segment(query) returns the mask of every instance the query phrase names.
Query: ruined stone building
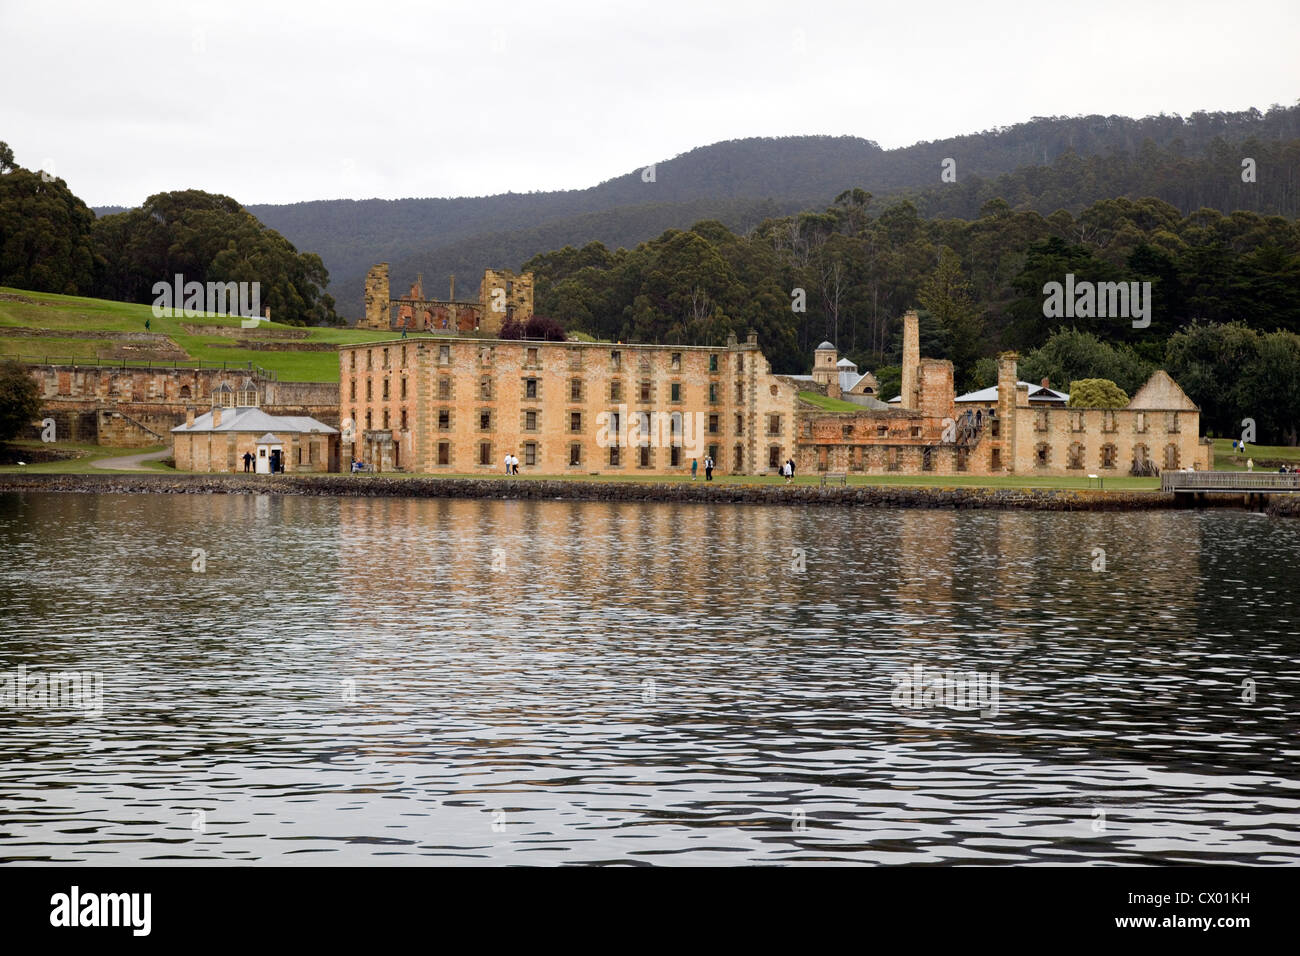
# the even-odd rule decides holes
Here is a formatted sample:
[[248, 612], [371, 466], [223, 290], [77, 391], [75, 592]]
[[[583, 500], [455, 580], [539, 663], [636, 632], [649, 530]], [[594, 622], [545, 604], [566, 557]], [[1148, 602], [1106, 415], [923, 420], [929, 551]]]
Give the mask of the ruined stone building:
[[281, 382], [272, 374], [256, 368], [137, 367], [104, 365], [33, 365], [28, 367], [39, 388], [42, 418], [54, 418], [58, 441], [89, 442], [118, 447], [142, 447], [167, 443], [171, 429], [183, 422], [190, 407], [205, 409], [219, 403], [226, 407], [257, 406], [272, 414], [316, 417], [329, 424], [337, 424], [338, 386], [331, 382]]
[[456, 300], [455, 275], [450, 276], [448, 299], [432, 299], [425, 296], [422, 274], [418, 276], [406, 296], [395, 298], [390, 297], [389, 264], [381, 262], [370, 270], [365, 281], [364, 316], [357, 324], [358, 328], [389, 330], [399, 329], [453, 335], [460, 333], [480, 332], [490, 335], [497, 333], [508, 319], [525, 320], [533, 315], [533, 273], [516, 274], [508, 270], [485, 270], [476, 299]]
[[[1157, 371], [1123, 410], [1066, 408], [1063, 393], [1017, 381], [1015, 353], [1001, 355], [993, 394], [958, 403], [951, 362], [920, 356], [916, 313], [905, 315], [902, 393], [896, 406], [872, 397], [876, 380], [842, 364], [830, 342], [818, 346], [812, 376], [773, 375], [754, 335], [716, 348], [579, 342], [510, 341], [450, 336], [407, 338], [340, 348], [340, 418], [344, 423], [343, 459], [355, 455], [375, 469], [441, 473], [500, 473], [507, 453], [518, 456], [522, 474], [687, 474], [692, 458], [713, 457], [719, 474], [772, 474], [790, 457], [800, 473], [1123, 475], [1172, 468], [1209, 468], [1210, 445], [1199, 437], [1199, 411], [1166, 373]], [[864, 406], [858, 410], [826, 411], [798, 397], [809, 389], [846, 400], [853, 393]]]
[[721, 347], [660, 346], [601, 343], [484, 340], [480, 338], [420, 338], [344, 347], [340, 351], [340, 414], [353, 423], [353, 453], [376, 470], [458, 473], [500, 473], [507, 453], [519, 457], [521, 474], [679, 474], [689, 471], [691, 460], [712, 456], [721, 472], [763, 474], [792, 454], [796, 387], [773, 374], [752, 333], [745, 343], [732, 338]]

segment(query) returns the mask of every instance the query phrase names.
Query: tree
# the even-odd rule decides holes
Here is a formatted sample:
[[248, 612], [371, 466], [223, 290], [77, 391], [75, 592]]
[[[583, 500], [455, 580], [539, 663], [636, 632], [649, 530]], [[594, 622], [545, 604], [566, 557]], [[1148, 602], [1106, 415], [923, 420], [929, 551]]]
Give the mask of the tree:
[[1067, 403], [1069, 407], [1090, 408], [1118, 409], [1126, 407], [1130, 400], [1126, 392], [1112, 381], [1105, 379], [1093, 378], [1072, 381], [1069, 386], [1070, 396]]
[[92, 291], [94, 258], [91, 236], [94, 213], [67, 186], [62, 179], [14, 166], [12, 150], [0, 143], [0, 169], [6, 170], [0, 177], [0, 285], [61, 294], [85, 294]]
[[960, 257], [948, 245], [940, 248], [937, 268], [922, 284], [918, 292], [919, 302], [939, 321], [947, 343], [949, 358], [953, 361], [955, 378], [965, 382], [969, 377], [982, 346], [982, 322], [979, 308], [973, 299], [969, 282], [962, 271]]
[[8, 441], [20, 434], [22, 429], [30, 425], [39, 417], [41, 410], [40, 394], [36, 382], [24, 366], [14, 361], [6, 361], [0, 365], [0, 441]]
[[14, 168], [14, 155], [12, 150], [7, 143], [0, 141], [0, 174], [5, 173]]

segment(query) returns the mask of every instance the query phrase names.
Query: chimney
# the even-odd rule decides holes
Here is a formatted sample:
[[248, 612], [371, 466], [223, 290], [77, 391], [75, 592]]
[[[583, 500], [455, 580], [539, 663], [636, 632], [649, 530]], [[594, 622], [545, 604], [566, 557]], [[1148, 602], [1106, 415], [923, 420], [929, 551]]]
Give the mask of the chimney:
[[195, 407], [191, 405], [186, 407], [186, 415], [185, 426], [188, 428], [192, 428], [195, 420]]
[[455, 301], [455, 276], [454, 273], [450, 275], [450, 286], [449, 301]]
[[222, 420], [222, 408], [219, 404], [212, 407], [212, 427], [216, 428], [220, 427]]
[[919, 320], [916, 310], [908, 310], [904, 316], [904, 325], [903, 348], [901, 363], [901, 396], [900, 403], [903, 408], [915, 408], [918, 379], [918, 370], [920, 361], [919, 348]]
[[1042, 388], [1049, 388], [1049, 377], [1044, 377], [1041, 381]]
[[758, 343], [758, 334], [756, 330], [750, 329], [747, 334], [747, 344], [756, 346]]

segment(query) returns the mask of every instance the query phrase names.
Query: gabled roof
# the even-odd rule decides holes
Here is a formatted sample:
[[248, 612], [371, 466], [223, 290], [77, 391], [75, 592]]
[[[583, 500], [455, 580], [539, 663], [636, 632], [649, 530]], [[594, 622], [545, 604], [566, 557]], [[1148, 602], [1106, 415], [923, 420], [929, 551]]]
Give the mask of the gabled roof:
[[856, 369], [857, 368], [856, 364], [847, 358], [841, 358], [837, 363], [837, 368], [847, 368]]
[[1197, 406], [1164, 370], [1156, 370], [1134, 395], [1125, 408], [1139, 410], [1197, 410]]
[[188, 426], [183, 424], [172, 429], [172, 433], [207, 432], [247, 432], [270, 433], [277, 432], [299, 434], [309, 433], [338, 434], [338, 430], [309, 416], [273, 416], [256, 407], [222, 408], [221, 425], [214, 427], [212, 411], [196, 417], [193, 425]]
[[[1045, 403], [1065, 404], [1069, 398], [1069, 394], [1024, 381], [1018, 381], [1016, 385], [1027, 387], [1030, 400]], [[996, 402], [998, 397], [996, 385], [958, 396], [954, 400], [955, 404], [968, 402], [979, 403]]]
[[269, 432], [256, 440], [256, 444], [283, 444], [283, 441], [273, 434]]

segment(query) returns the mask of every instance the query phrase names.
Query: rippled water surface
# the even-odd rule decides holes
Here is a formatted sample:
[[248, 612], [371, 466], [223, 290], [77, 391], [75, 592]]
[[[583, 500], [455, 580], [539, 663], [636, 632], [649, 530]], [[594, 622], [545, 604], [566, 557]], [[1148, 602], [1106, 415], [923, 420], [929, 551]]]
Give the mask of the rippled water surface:
[[[0, 674], [102, 673], [102, 714], [15, 702], [0, 708], [0, 861], [126, 864], [182, 861], [381, 864], [1096, 863], [1300, 863], [1298, 524], [1233, 511], [1085, 514], [865, 510], [625, 503], [339, 499], [299, 497], [0, 494]], [[996, 705], [982, 711], [896, 704], [896, 675], [915, 667], [998, 676]]]

